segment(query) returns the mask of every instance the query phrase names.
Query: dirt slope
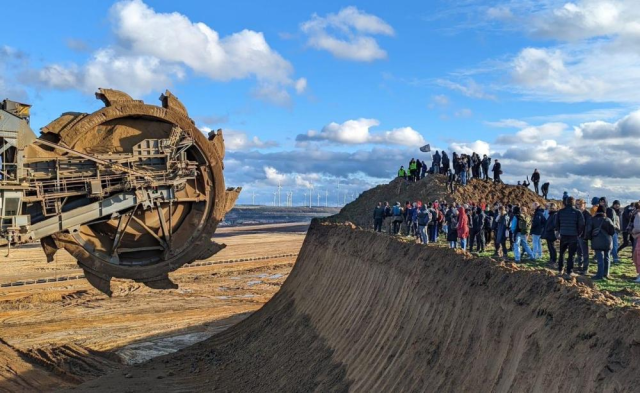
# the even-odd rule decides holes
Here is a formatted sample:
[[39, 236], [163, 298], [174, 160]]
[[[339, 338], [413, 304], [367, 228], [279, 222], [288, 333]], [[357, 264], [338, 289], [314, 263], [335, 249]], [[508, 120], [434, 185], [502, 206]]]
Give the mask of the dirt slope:
[[449, 202], [468, 203], [473, 202], [477, 203], [484, 202], [491, 204], [498, 202], [505, 204], [514, 204], [529, 205], [533, 202], [544, 203], [544, 199], [525, 187], [501, 184], [473, 179], [464, 187], [458, 187], [452, 195], [447, 190], [445, 176], [428, 176], [414, 184], [398, 178], [385, 185], [380, 185], [363, 193], [360, 197], [345, 206], [338, 215], [332, 217], [340, 222], [349, 221], [361, 227], [371, 227], [373, 223], [372, 214], [377, 202], [388, 202], [392, 204], [396, 202], [414, 201], [418, 200], [429, 202], [436, 200]]
[[175, 354], [155, 359], [139, 367], [132, 367], [81, 385], [78, 389], [111, 392], [132, 391], [351, 391], [366, 392], [389, 391], [519, 391], [556, 392], [637, 391], [640, 383], [640, 310], [624, 308], [617, 300], [573, 282], [566, 282], [546, 273], [522, 270], [486, 259], [475, 259], [448, 249], [410, 244], [387, 236], [342, 225], [323, 225], [315, 222], [311, 227], [293, 271], [279, 292], [265, 307], [234, 327], [206, 341]]

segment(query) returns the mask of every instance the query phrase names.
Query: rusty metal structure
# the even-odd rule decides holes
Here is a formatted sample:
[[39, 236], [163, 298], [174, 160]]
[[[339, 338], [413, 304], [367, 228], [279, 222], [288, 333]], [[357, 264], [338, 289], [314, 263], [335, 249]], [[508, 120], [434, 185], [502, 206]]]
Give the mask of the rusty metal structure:
[[210, 239], [218, 224], [233, 206], [241, 188], [225, 189], [223, 173], [224, 143], [222, 131], [212, 132], [207, 138], [195, 125], [183, 104], [168, 91], [160, 97], [161, 106], [149, 105], [117, 90], [100, 89], [96, 96], [106, 106], [92, 114], [68, 112], [41, 129], [41, 134], [38, 138], [29, 126], [30, 106], [7, 100], [0, 103], [0, 240], [8, 247], [39, 240], [50, 262], [57, 251], [63, 248], [76, 258], [88, 281], [105, 294], [111, 295], [110, 282], [112, 278], [128, 278], [159, 289], [177, 288], [167, 274], [187, 263], [210, 257], [225, 247]]

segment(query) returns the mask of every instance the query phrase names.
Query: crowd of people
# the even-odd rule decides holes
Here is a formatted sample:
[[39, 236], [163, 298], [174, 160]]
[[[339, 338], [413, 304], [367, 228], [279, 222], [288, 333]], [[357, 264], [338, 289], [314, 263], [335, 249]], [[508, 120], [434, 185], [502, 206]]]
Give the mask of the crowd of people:
[[420, 201], [390, 204], [379, 202], [373, 211], [374, 229], [379, 232], [384, 231], [392, 235], [408, 236], [423, 244], [435, 243], [442, 238], [446, 239], [448, 247], [472, 251], [485, 252], [487, 245], [492, 243], [495, 257], [506, 258], [509, 251], [513, 252], [516, 263], [521, 263], [525, 255], [531, 260], [540, 260], [544, 253], [542, 241], [546, 242], [550, 268], [555, 268], [561, 276], [589, 275], [590, 251], [593, 251], [597, 264], [597, 270], [592, 278], [596, 280], [608, 279], [611, 264], [620, 263], [619, 252], [628, 246], [632, 247], [633, 260], [638, 276], [635, 281], [640, 283], [640, 246], [636, 246], [640, 235], [640, 201], [623, 208], [616, 199], [610, 207], [606, 197], [592, 199], [590, 209], [584, 201], [567, 195], [563, 200], [563, 206], [548, 202], [544, 207], [535, 202], [530, 206], [494, 204], [490, 206], [484, 202], [463, 204], [454, 203], [450, 205], [445, 201], [424, 202]]
[[[428, 166], [423, 160], [412, 158], [409, 163], [408, 167], [401, 166], [398, 171], [397, 176], [411, 182], [415, 182], [420, 180], [431, 174], [439, 174], [447, 176], [447, 185], [450, 192], [454, 192], [457, 185], [466, 186], [468, 180], [473, 178], [488, 181], [492, 180], [497, 183], [503, 183], [501, 176], [503, 174], [502, 165], [497, 159], [493, 160], [485, 154], [481, 158], [479, 154], [474, 152], [470, 155], [453, 152], [451, 159], [448, 155], [446, 151], [437, 151], [432, 155], [431, 166]], [[540, 186], [541, 174], [536, 168], [531, 176], [531, 180], [528, 176], [524, 181], [518, 181], [517, 185], [527, 187], [533, 184], [536, 194], [540, 195], [540, 191], [545, 199], [548, 199], [549, 185], [547, 181]]]

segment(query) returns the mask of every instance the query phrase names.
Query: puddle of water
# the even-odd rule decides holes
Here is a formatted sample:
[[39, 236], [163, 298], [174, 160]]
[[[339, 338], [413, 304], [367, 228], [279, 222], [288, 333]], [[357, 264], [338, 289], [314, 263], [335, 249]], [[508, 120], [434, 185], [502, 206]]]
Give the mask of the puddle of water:
[[270, 275], [269, 279], [276, 279], [280, 278], [284, 276], [283, 274], [275, 274], [271, 276]]
[[251, 281], [247, 282], [247, 286], [251, 286], [260, 284], [263, 282], [258, 280], [256, 281]]
[[122, 359], [125, 364], [130, 365], [140, 364], [158, 356], [169, 354], [196, 343], [204, 340], [212, 336], [216, 332], [198, 332], [177, 336], [161, 338], [151, 341], [132, 344], [121, 349], [116, 352]]

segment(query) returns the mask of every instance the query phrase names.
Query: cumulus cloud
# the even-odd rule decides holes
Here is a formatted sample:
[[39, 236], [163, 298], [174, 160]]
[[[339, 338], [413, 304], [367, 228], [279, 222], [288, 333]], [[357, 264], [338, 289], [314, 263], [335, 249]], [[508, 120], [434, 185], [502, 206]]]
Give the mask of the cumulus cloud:
[[354, 120], [348, 120], [342, 123], [333, 122], [323, 127], [320, 132], [314, 130], [310, 130], [305, 134], [300, 134], [296, 137], [296, 141], [300, 142], [319, 141], [327, 141], [342, 144], [385, 144], [411, 146], [419, 146], [425, 143], [423, 136], [411, 127], [396, 128], [389, 131], [385, 131], [372, 133], [370, 129], [380, 124], [379, 120], [373, 119], [362, 118]]
[[392, 27], [380, 18], [360, 10], [352, 6], [341, 9], [337, 14], [330, 13], [324, 17], [314, 14], [310, 20], [301, 24], [301, 30], [308, 36], [307, 45], [316, 49], [328, 51], [338, 58], [355, 61], [364, 61], [368, 62], [386, 58], [388, 54], [378, 44], [373, 35], [379, 35], [394, 36], [394, 31]]
[[471, 155], [474, 152], [481, 155], [490, 155], [491, 152], [490, 145], [487, 141], [477, 140], [474, 142], [453, 142], [449, 144], [449, 151], [454, 152]]
[[576, 128], [576, 135], [584, 139], [601, 140], [609, 140], [610, 143], [614, 139], [623, 138], [638, 139], [640, 136], [640, 109], [628, 115], [614, 123], [610, 123], [603, 121], [597, 121], [584, 123]]
[[30, 77], [42, 86], [57, 89], [78, 89], [85, 92], [93, 92], [98, 87], [115, 87], [139, 95], [162, 89], [170, 85], [172, 81], [184, 78], [187, 70], [217, 81], [252, 78], [258, 82], [253, 95], [274, 103], [286, 105], [290, 100], [288, 89], [303, 92], [307, 80], [293, 80], [293, 66], [279, 54], [270, 47], [262, 33], [246, 29], [223, 37], [206, 24], [192, 21], [180, 13], [159, 13], [140, 0], [124, 0], [116, 3], [110, 10], [110, 19], [117, 42], [96, 51], [86, 64], [51, 64], [38, 71], [30, 73]]
[[496, 140], [496, 144], [539, 144], [546, 140], [552, 140], [561, 136], [564, 131], [568, 129], [568, 125], [561, 123], [549, 123], [539, 126], [528, 126], [519, 131], [515, 134], [508, 134], [500, 135]]

